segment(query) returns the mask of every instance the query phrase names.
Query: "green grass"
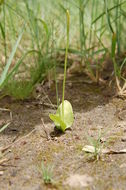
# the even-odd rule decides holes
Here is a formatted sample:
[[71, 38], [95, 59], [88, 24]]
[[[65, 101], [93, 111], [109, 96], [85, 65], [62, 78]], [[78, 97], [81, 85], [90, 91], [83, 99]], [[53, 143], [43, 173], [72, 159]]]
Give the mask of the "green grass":
[[[125, 51], [126, 46], [125, 43], [126, 38], [125, 35], [126, 26], [125, 22], [126, 14], [126, 0], [112, 0], [110, 1], [106, 0], [102, 1], [96, 0], [66, 0], [62, 1], [58, 0], [53, 1], [47, 0], [38, 0], [34, 1], [22, 0], [17, 1], [13, 0], [4, 1], [0, 0], [0, 42], [1, 40], [0, 49], [0, 69], [1, 79], [0, 83], [2, 87], [6, 86], [6, 90], [10, 86], [8, 92], [15, 91], [15, 94], [19, 94], [19, 99], [21, 97], [26, 98], [27, 94], [29, 95], [34, 88], [35, 84], [44, 80], [50, 69], [56, 65], [56, 60], [54, 60], [57, 53], [61, 53], [64, 51], [66, 38], [65, 33], [65, 10], [68, 9], [70, 13], [71, 21], [70, 25], [69, 52], [74, 55], [77, 55], [80, 59], [81, 64], [86, 68], [86, 73], [90, 79], [99, 84], [99, 78], [104, 58], [108, 55], [111, 57], [111, 45], [113, 33], [116, 33], [115, 50], [115, 62], [114, 60], [115, 83], [117, 83], [117, 77], [121, 87], [117, 88], [120, 94], [121, 88], [125, 94], [125, 79], [120, 71], [125, 67], [125, 61], [122, 63], [123, 67], [118, 64], [116, 60], [116, 56]], [[23, 91], [20, 91], [14, 88], [15, 84], [9, 85], [16, 80], [17, 83], [22, 80], [21, 85], [21, 89], [23, 81], [28, 81], [31, 87], [28, 93], [28, 86], [24, 85], [23, 89], [27, 91], [26, 95], [20, 95]], [[93, 68], [90, 59], [95, 63], [95, 71]], [[102, 61], [98, 61], [99, 57], [103, 58]], [[33, 51], [28, 57], [29, 51]], [[115, 65], [117, 70], [115, 73]], [[119, 73], [121, 77], [117, 76]], [[22, 29], [24, 33], [21, 33]]]
[[89, 137], [88, 138], [89, 143], [94, 147], [94, 152], [91, 153], [91, 155], [94, 159], [98, 161], [100, 158], [102, 151], [102, 150], [105, 145], [105, 143], [101, 142], [102, 135], [101, 131], [99, 131], [98, 136], [97, 138]]
[[45, 166], [45, 165], [42, 161], [41, 166], [42, 177], [45, 184], [52, 184], [53, 180], [53, 170], [52, 172], [53, 168], [50, 166]]

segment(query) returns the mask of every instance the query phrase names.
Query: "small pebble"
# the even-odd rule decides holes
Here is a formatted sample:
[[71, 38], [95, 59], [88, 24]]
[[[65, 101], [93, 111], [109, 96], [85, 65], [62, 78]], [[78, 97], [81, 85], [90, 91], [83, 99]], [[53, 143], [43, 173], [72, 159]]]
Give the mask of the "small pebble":
[[56, 137], [54, 137], [54, 141], [57, 141], [59, 139]]
[[126, 129], [124, 129], [124, 133], [126, 133]]
[[2, 171], [0, 171], [0, 176], [2, 176], [4, 172]]
[[103, 137], [101, 137], [100, 140], [101, 143], [105, 143], [106, 141], [107, 140]]
[[72, 88], [73, 87], [72, 82], [69, 82], [68, 84], [69, 88]]
[[126, 142], [126, 136], [124, 137], [122, 137], [121, 140], [122, 142]]

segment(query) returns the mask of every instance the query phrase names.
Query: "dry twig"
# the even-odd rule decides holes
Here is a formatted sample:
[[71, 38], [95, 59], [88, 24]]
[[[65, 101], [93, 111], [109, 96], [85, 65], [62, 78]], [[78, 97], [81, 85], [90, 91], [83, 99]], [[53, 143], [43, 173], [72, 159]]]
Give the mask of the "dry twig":
[[46, 135], [46, 139], [49, 141], [51, 139], [50, 136], [47, 131], [44, 123], [43, 119], [41, 118], [43, 128]]

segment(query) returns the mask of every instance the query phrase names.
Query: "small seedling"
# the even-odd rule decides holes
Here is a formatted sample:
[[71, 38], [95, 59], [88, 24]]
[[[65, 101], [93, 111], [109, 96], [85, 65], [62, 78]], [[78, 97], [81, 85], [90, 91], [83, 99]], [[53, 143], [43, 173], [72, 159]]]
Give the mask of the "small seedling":
[[66, 12], [67, 18], [67, 37], [66, 50], [65, 55], [64, 72], [63, 88], [62, 95], [62, 102], [59, 106], [56, 112], [56, 114], [51, 114], [49, 115], [50, 119], [54, 122], [56, 127], [60, 130], [64, 132], [66, 129], [71, 127], [73, 123], [74, 118], [72, 106], [70, 102], [66, 100], [64, 100], [65, 90], [66, 73], [67, 65], [68, 50], [69, 46], [69, 33], [70, 17], [68, 9]]
[[95, 160], [99, 160], [101, 155], [104, 144], [104, 142], [101, 142], [101, 138], [102, 134], [101, 136], [101, 131], [100, 129], [97, 139], [96, 139], [92, 137], [88, 137], [88, 139], [90, 143], [92, 146], [88, 146], [85, 148], [90, 149], [89, 152], [91, 153]]
[[42, 176], [45, 184], [51, 184], [53, 181], [53, 174], [52, 176], [53, 170], [52, 172], [53, 168], [54, 167], [49, 166], [45, 166], [43, 162], [42, 161], [41, 166]]

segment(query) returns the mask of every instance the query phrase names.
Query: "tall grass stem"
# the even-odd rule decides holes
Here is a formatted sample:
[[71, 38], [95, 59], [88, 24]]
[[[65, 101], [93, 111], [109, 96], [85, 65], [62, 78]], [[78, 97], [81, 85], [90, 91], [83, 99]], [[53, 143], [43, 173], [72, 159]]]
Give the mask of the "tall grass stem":
[[66, 76], [67, 62], [68, 55], [69, 41], [69, 35], [70, 21], [70, 15], [68, 10], [66, 11], [67, 23], [67, 34], [66, 47], [65, 56], [64, 71], [64, 76], [63, 85], [62, 100], [62, 111], [63, 121], [64, 119], [64, 103], [65, 89]]

